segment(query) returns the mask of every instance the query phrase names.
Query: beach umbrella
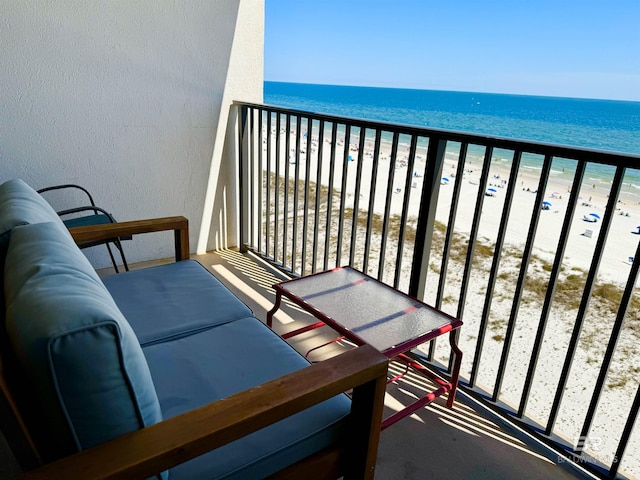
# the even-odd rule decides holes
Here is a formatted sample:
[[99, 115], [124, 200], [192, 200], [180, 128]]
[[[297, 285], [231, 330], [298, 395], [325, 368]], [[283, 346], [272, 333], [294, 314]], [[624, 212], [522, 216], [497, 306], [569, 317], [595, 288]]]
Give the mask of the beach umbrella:
[[441, 183], [445, 184], [449, 183], [449, 179], [445, 177], [442, 177], [442, 181]]
[[598, 214], [594, 213], [590, 213], [589, 215], [597, 219], [600, 219], [600, 216]]
[[547, 201], [543, 201], [542, 203], [543, 205], [552, 206], [552, 204], [551, 203]]

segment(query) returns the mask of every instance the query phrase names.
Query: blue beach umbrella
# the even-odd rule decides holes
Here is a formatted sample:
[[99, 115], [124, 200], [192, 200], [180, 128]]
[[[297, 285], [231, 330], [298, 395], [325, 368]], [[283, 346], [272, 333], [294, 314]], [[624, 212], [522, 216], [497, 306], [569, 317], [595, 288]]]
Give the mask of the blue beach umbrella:
[[548, 206], [552, 206], [552, 204], [551, 203], [547, 201], [543, 201], [542, 204]]
[[600, 219], [600, 216], [598, 214], [594, 213], [590, 213], [589, 215], [597, 219]]

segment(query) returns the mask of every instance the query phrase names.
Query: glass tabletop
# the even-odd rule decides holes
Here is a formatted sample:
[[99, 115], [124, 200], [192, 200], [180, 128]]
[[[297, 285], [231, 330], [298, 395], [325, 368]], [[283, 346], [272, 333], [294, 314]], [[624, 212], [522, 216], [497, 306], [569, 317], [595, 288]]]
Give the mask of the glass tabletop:
[[406, 343], [446, 326], [450, 326], [455, 319], [372, 278], [349, 267], [342, 267], [313, 275], [293, 280], [280, 284], [281, 289], [297, 297], [315, 310], [382, 352]]

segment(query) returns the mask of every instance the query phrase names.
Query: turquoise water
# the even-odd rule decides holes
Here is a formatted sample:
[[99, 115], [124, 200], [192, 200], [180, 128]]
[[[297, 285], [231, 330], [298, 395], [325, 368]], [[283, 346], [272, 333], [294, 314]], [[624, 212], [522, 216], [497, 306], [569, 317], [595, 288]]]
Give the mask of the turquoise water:
[[[593, 149], [640, 155], [640, 102], [601, 100], [464, 92], [321, 85], [274, 82], [264, 82], [264, 103], [307, 111], [417, 126], [450, 130]], [[599, 181], [611, 179], [612, 167], [591, 165], [586, 173], [589, 180]], [[629, 170], [624, 181], [640, 189], [640, 170]], [[556, 160], [552, 168], [569, 174], [574, 168], [575, 162]], [[532, 167], [539, 164], [539, 159], [522, 159]]]
[[275, 82], [264, 82], [264, 102], [268, 104], [315, 112], [405, 124], [430, 128], [438, 128], [473, 133], [635, 154], [640, 156], [640, 102], [617, 101], [480, 93], [302, 84]]

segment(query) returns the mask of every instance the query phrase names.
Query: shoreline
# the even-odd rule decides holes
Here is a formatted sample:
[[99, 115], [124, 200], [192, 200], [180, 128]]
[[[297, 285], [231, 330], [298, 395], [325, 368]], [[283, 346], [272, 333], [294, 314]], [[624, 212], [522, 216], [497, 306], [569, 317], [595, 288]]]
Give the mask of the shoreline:
[[[612, 177], [594, 177], [592, 171], [588, 169], [580, 189], [579, 199], [571, 225], [568, 245], [563, 263], [569, 269], [576, 267], [588, 272], [608, 198]], [[640, 230], [640, 192], [634, 186], [622, 188], [610, 228], [608, 245], [599, 266], [598, 277], [616, 283], [624, 283], [630, 270], [629, 258], [634, 257], [640, 236], [633, 234]], [[543, 199], [551, 204], [549, 209], [541, 212], [534, 246], [547, 258], [556, 250], [575, 173], [566, 167], [558, 169], [554, 159]], [[529, 226], [521, 217], [531, 217], [542, 167], [534, 167], [521, 162], [508, 224], [507, 239], [524, 245]], [[496, 189], [495, 196], [484, 198], [479, 235], [495, 243], [504, 201], [504, 194], [510, 173], [511, 159], [505, 158], [504, 151], [494, 151], [489, 172], [488, 187]], [[436, 216], [437, 221], [447, 225], [459, 153], [452, 148], [447, 148], [442, 176], [449, 179], [449, 183], [441, 185]], [[475, 205], [483, 158], [468, 152], [459, 205]], [[391, 214], [402, 212], [401, 202], [407, 178], [409, 145], [399, 141], [394, 174]], [[377, 172], [378, 178], [373, 207], [376, 213], [384, 214], [386, 197], [386, 176], [390, 169], [391, 143], [381, 142]], [[427, 150], [426, 145], [417, 145], [409, 204], [409, 216], [418, 216]], [[300, 174], [303, 179], [305, 172], [306, 152], [310, 149], [311, 159], [310, 179], [315, 182], [319, 142], [316, 137], [303, 137], [301, 141]], [[369, 166], [373, 159], [374, 147], [373, 138], [369, 134], [365, 139], [362, 155], [364, 166], [360, 181], [364, 191], [371, 183], [372, 170]], [[352, 159], [347, 169], [347, 183], [349, 191], [354, 191], [359, 142], [358, 137], [350, 139], [349, 152]], [[459, 207], [455, 226], [471, 224], [465, 209]], [[331, 138], [325, 138], [322, 150], [324, 165], [329, 165]], [[337, 137], [336, 163], [341, 164], [345, 138]], [[359, 200], [359, 208], [367, 208], [369, 204], [368, 193], [364, 192]], [[342, 173], [338, 167], [333, 184], [339, 187]], [[326, 186], [330, 179], [325, 168], [320, 183]], [[586, 222], [592, 212], [601, 218], [595, 222]], [[470, 228], [461, 227], [461, 233], [469, 234]], [[609, 244], [615, 239], [615, 248]]]

